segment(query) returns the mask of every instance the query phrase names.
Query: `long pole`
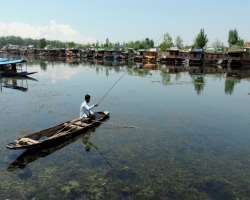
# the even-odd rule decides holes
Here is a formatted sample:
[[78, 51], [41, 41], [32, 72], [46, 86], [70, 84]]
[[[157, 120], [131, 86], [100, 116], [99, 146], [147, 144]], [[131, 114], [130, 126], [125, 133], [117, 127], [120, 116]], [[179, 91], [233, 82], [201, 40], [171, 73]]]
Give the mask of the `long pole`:
[[107, 90], [107, 92], [102, 96], [98, 102], [99, 105], [107, 96], [112, 90], [119, 82], [126, 74], [125, 72], [124, 74], [122, 74], [120, 78], [115, 82], [109, 90]]

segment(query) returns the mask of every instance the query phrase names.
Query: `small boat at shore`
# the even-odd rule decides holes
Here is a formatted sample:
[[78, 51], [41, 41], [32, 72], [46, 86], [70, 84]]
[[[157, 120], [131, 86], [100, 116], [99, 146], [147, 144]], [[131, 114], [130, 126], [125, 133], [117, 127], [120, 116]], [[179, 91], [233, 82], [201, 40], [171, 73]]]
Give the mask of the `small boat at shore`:
[[69, 121], [60, 124], [45, 130], [33, 133], [19, 138], [13, 142], [8, 144], [6, 147], [9, 149], [13, 150], [24, 149], [28, 149], [43, 148], [55, 145], [68, 139], [83, 133], [90, 129], [98, 126], [104, 121], [109, 118], [109, 112], [105, 111], [106, 112], [97, 112], [96, 115], [96, 119], [94, 120], [88, 120], [84, 122], [82, 122], [79, 118]]
[[37, 73], [35, 72], [27, 72], [27, 69], [24, 71], [22, 67], [22, 64], [27, 62], [23, 59], [17, 60], [11, 60], [3, 58], [0, 58], [0, 77], [26, 77], [30, 75]]

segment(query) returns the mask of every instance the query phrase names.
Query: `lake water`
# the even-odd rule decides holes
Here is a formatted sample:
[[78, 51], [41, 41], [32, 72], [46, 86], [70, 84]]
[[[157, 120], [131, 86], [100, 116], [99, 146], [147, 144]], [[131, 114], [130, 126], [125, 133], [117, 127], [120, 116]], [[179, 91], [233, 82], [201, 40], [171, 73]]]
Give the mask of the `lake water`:
[[[142, 69], [132, 66], [106, 66], [83, 63], [79, 64], [70, 64], [59, 62], [32, 61], [28, 65], [28, 71], [38, 71], [33, 77], [37, 80], [27, 80], [1, 79], [0, 111], [0, 199], [146, 199], [211, 200], [250, 199], [250, 193], [250, 95], [250, 79], [239, 79], [226, 78], [225, 74], [194, 75], [184, 72], [174, 74], [168, 73], [166, 69]], [[22, 151], [10, 151], [5, 148], [6, 144], [25, 134], [47, 128], [61, 122], [72, 119], [79, 115], [79, 107], [84, 95], [88, 93], [92, 95], [92, 103], [98, 102], [102, 95], [124, 74], [123, 78], [100, 105], [97, 110], [108, 110], [111, 114], [110, 119], [98, 128], [46, 151], [26, 153]], [[20, 87], [10, 88], [13, 84], [27, 88], [20, 91]]]

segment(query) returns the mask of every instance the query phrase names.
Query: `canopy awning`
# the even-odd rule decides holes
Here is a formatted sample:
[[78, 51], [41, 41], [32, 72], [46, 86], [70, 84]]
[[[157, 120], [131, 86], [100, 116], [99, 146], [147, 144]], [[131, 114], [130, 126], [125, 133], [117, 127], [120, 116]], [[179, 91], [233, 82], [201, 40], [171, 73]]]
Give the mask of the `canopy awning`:
[[17, 60], [9, 60], [7, 59], [3, 60], [5, 59], [0, 59], [0, 66], [9, 65], [17, 64], [21, 64], [26, 62], [27, 61], [23, 59]]

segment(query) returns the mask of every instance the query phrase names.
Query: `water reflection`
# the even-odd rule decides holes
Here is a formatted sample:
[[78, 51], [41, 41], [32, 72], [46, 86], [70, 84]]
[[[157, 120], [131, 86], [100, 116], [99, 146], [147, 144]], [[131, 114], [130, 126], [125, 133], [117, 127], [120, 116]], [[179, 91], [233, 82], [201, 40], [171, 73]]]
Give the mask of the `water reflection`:
[[226, 78], [225, 83], [225, 94], [232, 95], [234, 91], [236, 84], [240, 83], [240, 80], [235, 78]]
[[2, 93], [4, 89], [4, 88], [11, 89], [23, 92], [27, 92], [29, 88], [28, 85], [28, 81], [38, 81], [37, 79], [30, 77], [3, 77], [1, 78], [0, 79], [0, 89]]
[[169, 73], [165, 71], [161, 71], [160, 73], [162, 80], [162, 84], [165, 85], [169, 85], [171, 82], [171, 77], [170, 73]]
[[[161, 80], [157, 80], [157, 82], [161, 82], [164, 86], [172, 85], [180, 82], [184, 84], [182, 78], [187, 76], [187, 72], [192, 80], [188, 83], [192, 82], [197, 95], [201, 95], [205, 88], [206, 83], [204, 78], [208, 75], [213, 75], [214, 78], [223, 79], [226, 74], [229, 77], [225, 79], [225, 88], [224, 92], [228, 95], [232, 95], [234, 91], [235, 85], [238, 84], [241, 78], [250, 78], [250, 70], [232, 70], [228, 71], [224, 69], [215, 67], [195, 67], [175, 66], [161, 65], [149, 63], [143, 63], [112, 61], [88, 60], [82, 61], [79, 59], [53, 60], [54, 59], [48, 60], [37, 60], [33, 58], [29, 62], [30, 67], [39, 65], [41, 72], [51, 71], [51, 66], [56, 67], [50, 75], [54, 79], [52, 80], [53, 84], [57, 80], [68, 80], [80, 72], [82, 67], [87, 68], [95, 69], [96, 74], [100, 74], [101, 72], [105, 72], [106, 77], [109, 77], [112, 72], [116, 72], [119, 73], [123, 71], [127, 71], [128, 75], [136, 76], [141, 77], [145, 77], [152, 76], [152, 71], [160, 72]], [[22, 91], [28, 91], [28, 85], [27, 80], [36, 80], [29, 77], [25, 82], [23, 78], [23, 80], [19, 81], [15, 79], [8, 80], [8, 81], [1, 79], [1, 92], [3, 88], [10, 88]], [[58, 65], [69, 66], [70, 68], [58, 68]], [[76, 71], [72, 71], [71, 68], [78, 68]], [[229, 78], [231, 77], [237, 77], [237, 79]], [[155, 80], [151, 82], [156, 82]]]
[[48, 66], [47, 62], [43, 61], [40, 61], [40, 68], [42, 71], [46, 71], [47, 70], [47, 66]]
[[[43, 199], [47, 198], [74, 199], [136, 199], [204, 199], [208, 197], [214, 199], [235, 199], [234, 194], [239, 194], [238, 198], [248, 199], [249, 193], [248, 183], [249, 165], [247, 158], [250, 152], [249, 143], [249, 112], [246, 108], [249, 103], [248, 88], [248, 81], [226, 77], [225, 72], [205, 69], [191, 72], [186, 68], [181, 67], [134, 64], [127, 65], [117, 64], [108, 67], [102, 63], [74, 62], [70, 65], [64, 61], [34, 61], [27, 67], [35, 67], [40, 71], [35, 77], [39, 78], [39, 83], [29, 85], [29, 95], [19, 95], [19, 92], [3, 93], [0, 99], [2, 113], [0, 131], [2, 137], [0, 141], [1, 171], [0, 192], [4, 199], [9, 198], [10, 193], [15, 200], [22, 194], [24, 199]], [[80, 101], [84, 92], [90, 90], [95, 100], [120, 77], [122, 73], [128, 74], [101, 106], [111, 111], [116, 124], [123, 123], [129, 121], [140, 128], [134, 130], [122, 129], [96, 129], [96, 134], [88, 133], [45, 150], [24, 152], [20, 155], [5, 149], [6, 143], [25, 133], [49, 127], [60, 121], [68, 120], [78, 114]], [[51, 84], [51, 80], [59, 80], [55, 84]], [[235, 94], [233, 99], [226, 94]], [[204, 93], [204, 98], [196, 97]], [[160, 84], [151, 84], [155, 80]], [[153, 110], [149, 109], [149, 105], [153, 105]]]
[[127, 73], [130, 75], [134, 76], [143, 77], [152, 76], [152, 74], [150, 70], [146, 69], [144, 69], [136, 67], [131, 67], [127, 68]]
[[197, 95], [201, 95], [204, 90], [205, 86], [205, 80], [203, 76], [192, 76], [193, 80], [194, 87], [196, 92], [197, 92]]

